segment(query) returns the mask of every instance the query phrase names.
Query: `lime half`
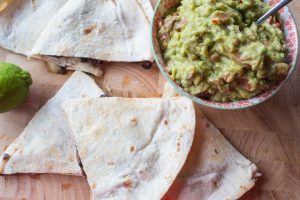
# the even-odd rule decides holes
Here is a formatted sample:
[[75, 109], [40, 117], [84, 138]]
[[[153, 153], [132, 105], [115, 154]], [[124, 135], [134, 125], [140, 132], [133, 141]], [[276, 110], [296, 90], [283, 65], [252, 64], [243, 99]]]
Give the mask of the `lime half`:
[[31, 75], [28, 72], [13, 64], [4, 63], [0, 62], [0, 113], [2, 113], [6, 112], [15, 108], [19, 105], [25, 100], [28, 95], [29, 89], [32, 83]]

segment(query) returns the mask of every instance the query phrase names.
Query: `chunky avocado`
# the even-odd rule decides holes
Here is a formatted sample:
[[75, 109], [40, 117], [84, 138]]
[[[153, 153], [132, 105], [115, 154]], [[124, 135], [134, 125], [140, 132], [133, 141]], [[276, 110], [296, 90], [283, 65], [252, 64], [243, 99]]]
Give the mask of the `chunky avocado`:
[[285, 61], [288, 50], [281, 27], [278, 14], [258, 27], [254, 22], [270, 8], [267, 4], [259, 0], [182, 0], [180, 5], [169, 14], [165, 18], [160, 24], [158, 35], [161, 48], [163, 51], [168, 70], [170, 77], [191, 94], [208, 99], [213, 101], [224, 102], [234, 101], [251, 98], [271, 88], [285, 78], [288, 73], [290, 67]]

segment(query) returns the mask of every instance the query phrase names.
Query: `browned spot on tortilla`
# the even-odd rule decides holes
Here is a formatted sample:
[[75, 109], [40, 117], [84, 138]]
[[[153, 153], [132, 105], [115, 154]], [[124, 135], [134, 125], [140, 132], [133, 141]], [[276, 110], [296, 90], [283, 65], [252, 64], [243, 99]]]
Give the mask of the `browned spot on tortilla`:
[[130, 119], [130, 123], [132, 127], [136, 127], [138, 124], [138, 119], [135, 117], [134, 117]]
[[214, 181], [213, 184], [215, 187], [215, 188], [219, 188], [219, 183], [216, 181]]
[[2, 159], [5, 161], [8, 161], [10, 159], [10, 155], [6, 153], [5, 154], [4, 152], [3, 157]]
[[179, 152], [181, 150], [180, 143], [178, 141], [176, 145], [177, 145], [177, 152]]
[[98, 186], [96, 184], [92, 184], [91, 188], [94, 189]]
[[131, 189], [133, 184], [131, 179], [128, 179], [123, 182], [123, 186], [128, 189]]
[[60, 186], [62, 186], [62, 190], [67, 190], [73, 186], [69, 183], [64, 183]]
[[240, 186], [240, 188], [242, 191], [246, 191], [247, 189], [247, 187], [245, 186]]
[[22, 200], [28, 200], [24, 197], [22, 198], [20, 199]]
[[207, 122], [205, 126], [208, 128], [210, 127], [210, 124], [208, 123]]
[[167, 125], [168, 125], [169, 120], [168, 122], [167, 118], [165, 121], [164, 119], [164, 124]]
[[96, 25], [91, 25], [89, 26], [83, 30], [84, 35], [87, 35], [91, 34], [96, 27]]
[[111, 0], [114, 5], [116, 5], [116, 4], [115, 0]]
[[131, 152], [135, 151], [135, 146], [131, 146], [130, 149]]
[[106, 164], [110, 165], [114, 165], [116, 163], [113, 162], [109, 162]]
[[36, 4], [36, 0], [32, 0], [32, 3], [33, 11], [36, 11], [36, 7], [37, 9]]
[[214, 148], [214, 151], [217, 155], [219, 153], [216, 148], [215, 150]]

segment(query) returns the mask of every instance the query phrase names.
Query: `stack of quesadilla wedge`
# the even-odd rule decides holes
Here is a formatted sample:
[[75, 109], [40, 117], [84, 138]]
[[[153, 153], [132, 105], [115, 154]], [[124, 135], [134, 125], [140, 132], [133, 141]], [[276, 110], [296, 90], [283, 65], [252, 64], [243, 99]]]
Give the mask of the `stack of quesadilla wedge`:
[[0, 170], [2, 174], [29, 173], [55, 173], [64, 174], [81, 175], [81, 169], [78, 164], [75, 144], [72, 133], [67, 120], [64, 116], [64, 112], [61, 108], [61, 103], [67, 99], [75, 98], [96, 97], [104, 93], [96, 84], [92, 78], [81, 72], [77, 71], [71, 76], [53, 98], [48, 101], [35, 115], [21, 134], [4, 152], [0, 161]]
[[102, 74], [99, 65], [99, 60], [110, 61], [134, 62], [145, 61], [153, 61], [153, 56], [151, 51], [150, 30], [150, 18], [152, 17], [153, 11], [149, 0], [114, 0], [110, 1], [106, 0], [100, 0], [96, 1], [92, 0], [37, 0], [33, 1], [29, 0], [14, 0], [4, 11], [0, 13], [0, 46], [14, 52], [28, 56], [45, 60], [70, 69], [77, 69], [91, 73], [98, 76]]
[[[232, 200], [237, 199], [253, 186], [258, 175], [256, 166], [239, 153], [203, 115], [200, 110], [196, 109], [197, 126], [195, 130], [195, 110], [190, 99], [172, 96], [180, 96], [168, 85], [165, 90], [164, 99], [132, 99], [112, 97], [96, 98], [103, 93], [90, 77], [80, 72], [75, 72], [56, 95], [46, 103], [34, 117], [19, 137], [4, 152], [0, 161], [0, 167], [2, 174], [26, 173], [55, 173], [77, 175], [86, 174], [94, 199], [130, 199], [137, 200], [141, 199], [186, 200], [194, 200], [203, 199], [212, 200], [227, 199]], [[85, 173], [83, 173], [76, 156], [79, 156]]]
[[[0, 161], [1, 170], [2, 174], [29, 173], [53, 173], [77, 175], [82, 175], [80, 165], [77, 159], [76, 147], [95, 199], [143, 199], [145, 192], [151, 191], [148, 199], [160, 199], [170, 187], [186, 160], [193, 141], [195, 125], [195, 113], [192, 101], [184, 97], [164, 99], [133, 99], [109, 97], [99, 98], [99, 94], [103, 94], [90, 77], [80, 72], [75, 72], [56, 95], [46, 103], [30, 122], [21, 135], [5, 150]], [[68, 114], [71, 126], [69, 124], [65, 115], [60, 107], [62, 100], [76, 98], [74, 101], [70, 100], [62, 104]], [[98, 97], [93, 99], [85, 97]], [[87, 99], [81, 102], [80, 99]]]

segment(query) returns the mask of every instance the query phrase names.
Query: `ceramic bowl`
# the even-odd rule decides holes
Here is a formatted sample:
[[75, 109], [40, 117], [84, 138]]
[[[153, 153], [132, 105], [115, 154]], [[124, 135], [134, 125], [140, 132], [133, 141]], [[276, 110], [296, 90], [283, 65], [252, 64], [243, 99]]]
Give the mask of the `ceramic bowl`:
[[[151, 34], [153, 49], [154, 53], [156, 62], [160, 70], [168, 82], [172, 84], [175, 89], [183, 95], [188, 97], [194, 101], [202, 105], [219, 109], [240, 109], [250, 107], [261, 103], [265, 101], [271, 97], [278, 92], [280, 88], [284, 85], [290, 76], [295, 67], [297, 63], [298, 51], [298, 41], [299, 41], [296, 24], [292, 14], [288, 7], [285, 7], [279, 11], [281, 20], [284, 28], [285, 36], [289, 52], [287, 57], [291, 67], [289, 72], [287, 76], [280, 84], [265, 92], [259, 95], [249, 99], [239, 101], [224, 103], [210, 101], [193, 95], [187, 92], [173, 81], [168, 74], [161, 50], [160, 49], [157, 37], [158, 27], [159, 23], [166, 15], [170, 9], [180, 4], [180, 0], [159, 0], [159, 1], [155, 9], [154, 17], [152, 23], [152, 36]], [[266, 0], [264, 1], [273, 6], [281, 0]]]

